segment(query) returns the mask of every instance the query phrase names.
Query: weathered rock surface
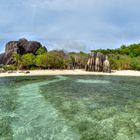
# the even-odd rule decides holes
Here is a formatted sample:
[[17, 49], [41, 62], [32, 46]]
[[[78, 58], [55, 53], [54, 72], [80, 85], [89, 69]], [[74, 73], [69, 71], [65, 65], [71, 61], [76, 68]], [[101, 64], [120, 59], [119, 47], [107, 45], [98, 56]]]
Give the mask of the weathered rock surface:
[[[7, 65], [12, 63], [12, 57], [13, 53], [17, 53], [22, 55], [27, 53], [31, 53], [35, 54], [38, 49], [42, 47], [43, 47], [41, 43], [36, 41], [28, 41], [27, 39], [23, 38], [24, 39], [20, 39], [17, 41], [11, 41], [7, 43], [5, 49], [5, 53], [0, 54], [0, 64]], [[46, 50], [46, 51], [48, 50], [44, 47]]]
[[90, 71], [101, 72], [109, 72], [110, 74], [111, 70], [110, 63], [107, 56], [103, 55], [103, 54], [99, 52], [97, 53], [92, 53], [89, 57], [87, 64], [85, 68], [86, 71]]

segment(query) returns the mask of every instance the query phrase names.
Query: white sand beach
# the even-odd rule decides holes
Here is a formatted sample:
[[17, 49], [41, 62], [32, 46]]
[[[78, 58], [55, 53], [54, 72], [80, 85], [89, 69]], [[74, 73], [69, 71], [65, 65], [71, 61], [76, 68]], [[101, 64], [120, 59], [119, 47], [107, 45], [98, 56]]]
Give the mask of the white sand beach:
[[26, 73], [23, 71], [16, 71], [12, 73], [10, 72], [11, 73], [6, 72], [4, 73], [0, 73], [0, 77], [16, 76], [34, 76], [49, 75], [109, 75], [124, 76], [140, 76], [140, 71], [127, 70], [123, 70], [117, 71], [119, 70], [114, 70], [110, 73], [96, 72], [88, 72], [84, 70], [78, 69], [74, 70], [30, 70], [30, 73]]

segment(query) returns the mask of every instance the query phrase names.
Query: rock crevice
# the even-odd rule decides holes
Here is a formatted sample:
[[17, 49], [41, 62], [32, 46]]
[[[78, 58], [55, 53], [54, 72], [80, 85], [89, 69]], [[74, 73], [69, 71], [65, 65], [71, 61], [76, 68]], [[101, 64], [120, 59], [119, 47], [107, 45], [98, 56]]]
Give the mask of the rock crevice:
[[88, 61], [85, 68], [86, 71], [90, 71], [101, 72], [106, 72], [110, 73], [111, 71], [110, 63], [107, 56], [103, 55], [103, 54], [99, 52], [97, 53], [91, 53], [89, 57]]

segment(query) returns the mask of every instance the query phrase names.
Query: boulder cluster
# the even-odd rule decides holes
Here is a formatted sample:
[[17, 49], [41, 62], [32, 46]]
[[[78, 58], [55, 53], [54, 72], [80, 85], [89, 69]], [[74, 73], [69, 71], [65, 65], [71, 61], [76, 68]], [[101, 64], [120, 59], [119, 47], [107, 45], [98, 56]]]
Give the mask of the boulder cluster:
[[95, 53], [90, 54], [88, 61], [85, 68], [86, 71], [90, 71], [101, 72], [105, 72], [110, 73], [111, 71], [110, 63], [107, 56], [106, 56], [99, 52]]
[[28, 53], [36, 54], [36, 51], [40, 48], [42, 47], [46, 49], [47, 52], [47, 49], [40, 44], [42, 43], [35, 41], [28, 41], [27, 39], [23, 38], [21, 39], [20, 39], [17, 41], [11, 41], [6, 44], [5, 51], [4, 53], [0, 54], [0, 64], [7, 65], [12, 64], [12, 57], [13, 53], [17, 53], [22, 55]]

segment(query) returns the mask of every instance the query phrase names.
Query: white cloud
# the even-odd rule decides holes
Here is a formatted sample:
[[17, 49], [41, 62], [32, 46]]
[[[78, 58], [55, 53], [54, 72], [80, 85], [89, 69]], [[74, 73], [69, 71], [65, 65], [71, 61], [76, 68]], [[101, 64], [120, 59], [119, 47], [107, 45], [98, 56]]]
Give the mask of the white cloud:
[[49, 50], [57, 49], [60, 50], [62, 49], [68, 51], [77, 51], [75, 52], [83, 51], [87, 51], [85, 52], [89, 51], [89, 49], [84, 42], [82, 42], [77, 40], [73, 41], [75, 40], [66, 40], [68, 41], [63, 40], [65, 41], [61, 40], [62, 41], [58, 40], [60, 41], [57, 41], [53, 42], [55, 41], [51, 42], [52, 41], [48, 42], [49, 43], [45, 46], [47, 46]]
[[[62, 48], [69, 48], [75, 49], [75, 48], [71, 46], [78, 46], [76, 49], [83, 50], [91, 49], [94, 45], [97, 48], [116, 47], [122, 43], [131, 42], [135, 41], [138, 42], [140, 37], [140, 27], [139, 29], [140, 21], [140, 7], [139, 9], [140, 1], [138, 0], [105, 0], [107, 1], [99, 0], [24, 0], [12, 0], [8, 1], [4, 0], [0, 0], [0, 18], [1, 16], [0, 25], [0, 32], [1, 36], [0, 39], [17, 39], [24, 36], [30, 39], [38, 39], [43, 41], [43, 42], [52, 40], [50, 46], [53, 48], [57, 47]], [[86, 44], [89, 47], [85, 47]], [[59, 45], [55, 44], [58, 43]]]

